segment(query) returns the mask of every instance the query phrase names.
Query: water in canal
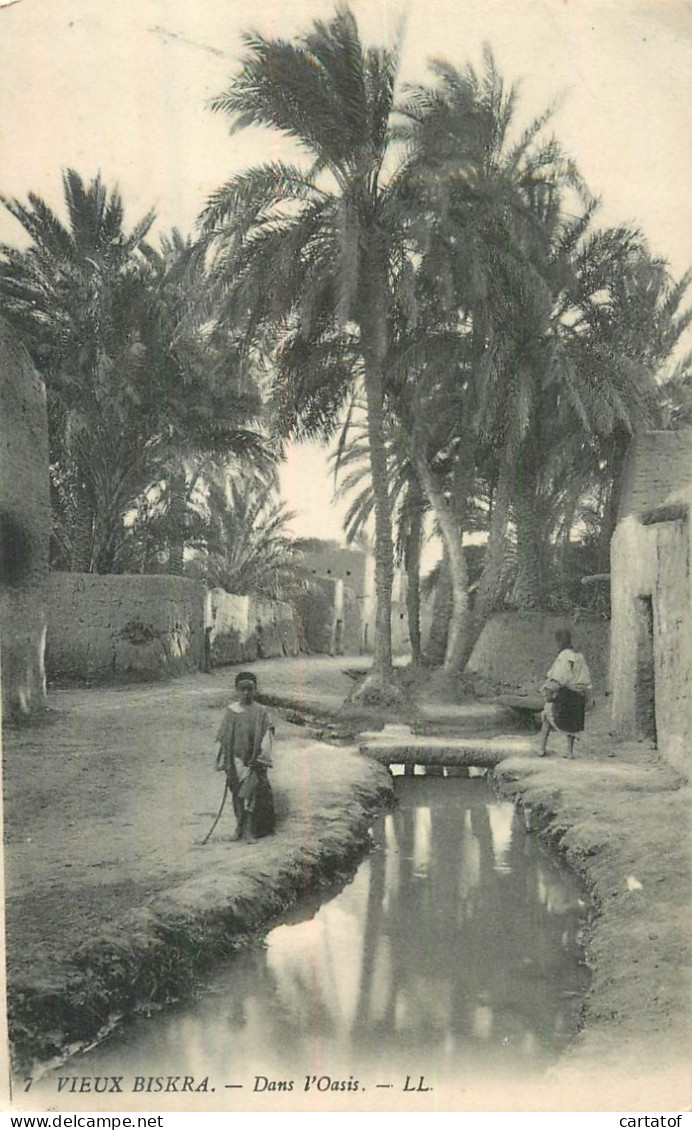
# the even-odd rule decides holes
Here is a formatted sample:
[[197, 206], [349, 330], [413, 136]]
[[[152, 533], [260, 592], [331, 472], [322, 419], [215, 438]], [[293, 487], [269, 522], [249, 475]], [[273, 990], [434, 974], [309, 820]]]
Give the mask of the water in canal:
[[193, 1001], [127, 1024], [92, 1051], [74, 1058], [53, 1075], [193, 1076], [197, 1080], [208, 1076], [218, 1090], [267, 1090], [270, 1081], [293, 1080], [297, 1090], [312, 1076], [387, 1088], [410, 1076], [411, 1085], [474, 1073], [539, 1073], [558, 1057], [573, 1036], [587, 979], [578, 938], [584, 923], [584, 896], [573, 879], [524, 827], [512, 805], [496, 798], [483, 776], [455, 779], [398, 777], [399, 807], [375, 820], [372, 850], [348, 885], [317, 908], [303, 907], [302, 917], [272, 929], [262, 945], [245, 951], [214, 973]]

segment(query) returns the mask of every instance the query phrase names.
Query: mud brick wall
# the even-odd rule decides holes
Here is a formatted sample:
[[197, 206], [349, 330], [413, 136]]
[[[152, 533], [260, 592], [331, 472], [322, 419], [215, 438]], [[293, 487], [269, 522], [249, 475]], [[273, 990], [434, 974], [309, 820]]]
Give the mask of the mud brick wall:
[[331, 542], [314, 543], [310, 548], [302, 550], [301, 557], [303, 568], [309, 575], [337, 580], [342, 580], [344, 584], [352, 589], [357, 599], [362, 599], [368, 592], [368, 556], [361, 550], [349, 548], [345, 549]]
[[291, 604], [246, 595], [242, 596], [230, 594], [220, 588], [209, 592], [206, 625], [211, 628], [210, 639], [212, 665], [217, 666], [253, 661], [258, 658], [265, 658], [297, 654], [298, 644]]
[[692, 484], [692, 427], [671, 431], [652, 431], [640, 434], [633, 438], [629, 446], [624, 469], [618, 509], [618, 519], [622, 520], [629, 515], [641, 516], [655, 508], [683, 496]]
[[[612, 624], [611, 669], [613, 722], [622, 734], [649, 738], [655, 735], [658, 747], [667, 760], [682, 772], [689, 772], [692, 735], [692, 580], [690, 574], [691, 539], [689, 518], [644, 525], [631, 513], [620, 522], [611, 543], [611, 590]], [[650, 669], [645, 670], [648, 653]], [[647, 717], [653, 708], [654, 718]]]
[[690, 562], [692, 551], [690, 512], [692, 508], [692, 428], [669, 432], [651, 432], [635, 437], [630, 446], [624, 471], [616, 531], [611, 542], [611, 597], [612, 619], [611, 654], [612, 718], [620, 733], [655, 739], [662, 754], [678, 769], [689, 774], [692, 736], [692, 582]]
[[[303, 646], [305, 650], [320, 653], [360, 654], [363, 650], [364, 623], [373, 613], [374, 562], [361, 550], [343, 548], [332, 542], [314, 543], [302, 552], [302, 566], [318, 589], [311, 593], [297, 593], [293, 599], [297, 614], [303, 625]], [[369, 650], [372, 651], [373, 630], [370, 626]], [[343, 592], [339, 593], [338, 582], [342, 582]], [[330, 613], [328, 606], [330, 599], [334, 607]]]
[[105, 575], [66, 573], [51, 573], [47, 588], [48, 628], [46, 646], [46, 670], [49, 680], [64, 682], [99, 682], [117, 679], [155, 678], [178, 672], [198, 669], [203, 664], [205, 589], [200, 583], [183, 578], [160, 575]]
[[255, 627], [254, 636], [257, 649], [257, 658], [266, 658], [298, 654], [298, 646], [292, 607], [289, 603], [267, 600], [257, 597], [250, 597], [250, 621]]
[[245, 645], [250, 633], [250, 597], [231, 594], [222, 589], [213, 589], [208, 594], [206, 621], [207, 628], [211, 628], [210, 636], [211, 658], [213, 667], [243, 662], [246, 658]]
[[574, 646], [584, 653], [591, 673], [595, 694], [602, 695], [606, 689], [609, 646], [609, 625], [607, 621], [583, 617], [575, 624], [568, 618], [536, 612], [510, 612], [492, 617], [485, 625], [470, 657], [466, 672], [483, 684], [508, 692], [534, 694], [539, 690], [557, 653], [555, 634], [556, 628], [565, 627], [571, 629]]
[[312, 576], [309, 589], [295, 593], [293, 604], [298, 638], [301, 651], [312, 654], [333, 654], [336, 642], [336, 624], [339, 619], [344, 620], [343, 604], [344, 584], [339, 578]]
[[342, 649], [344, 654], [359, 654], [362, 650], [362, 625], [361, 621], [362, 599], [350, 585], [344, 584], [343, 593], [343, 618]]
[[637, 713], [637, 688], [641, 678], [642, 633], [645, 629], [641, 598], [652, 595], [655, 585], [656, 547], [656, 528], [643, 526], [633, 514], [619, 521], [611, 542], [611, 641], [610, 674], [613, 720], [619, 732], [625, 735], [633, 735], [638, 732]]
[[657, 525], [656, 551], [657, 555], [656, 581], [653, 596], [654, 622], [654, 661], [657, 744], [668, 761], [681, 771], [689, 772], [692, 762], [690, 747], [692, 740], [692, 599], [690, 572], [690, 526], [688, 521], [663, 522]]
[[45, 705], [44, 651], [46, 624], [43, 587], [47, 576], [50, 528], [49, 460], [45, 389], [24, 351], [0, 319], [0, 627], [3, 713], [5, 718], [26, 717], [41, 710]]

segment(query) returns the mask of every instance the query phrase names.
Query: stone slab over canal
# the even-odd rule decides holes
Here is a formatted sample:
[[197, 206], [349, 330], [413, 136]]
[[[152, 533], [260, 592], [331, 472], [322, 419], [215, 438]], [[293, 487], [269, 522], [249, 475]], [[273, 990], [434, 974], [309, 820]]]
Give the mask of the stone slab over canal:
[[453, 767], [475, 766], [492, 768], [509, 757], [518, 756], [537, 757], [537, 740], [510, 734], [491, 738], [471, 737], [465, 738], [408, 735], [402, 733], [400, 726], [391, 729], [387, 728], [381, 734], [371, 734], [359, 743], [360, 752], [384, 765], [396, 764]]
[[[277, 897], [283, 905], [295, 896], [298, 877], [319, 884], [321, 862], [341, 855], [346, 820], [349, 845], [360, 852], [371, 806], [388, 793], [388, 774], [374, 760], [310, 742], [294, 727], [280, 725], [274, 782], [283, 817], [278, 836], [253, 847], [239, 848], [229, 842], [232, 821], [223, 821], [207, 848], [198, 847], [218, 808], [221, 778], [213, 772], [214, 732], [232, 690], [233, 669], [147, 687], [50, 693], [50, 722], [6, 734], [4, 767], [8, 949], [11, 1004], [17, 1041], [25, 1051], [41, 1032], [45, 1053], [64, 1041], [60, 1010], [67, 983], [92, 1027], [118, 1003], [129, 1009], [141, 992], [155, 1000], [170, 979], [183, 996], [195, 961], [223, 954], [216, 925], [230, 907], [236, 930], [267, 924]], [[549, 758], [512, 756], [495, 771], [502, 791], [525, 808], [530, 826], [558, 847], [592, 890], [595, 908], [587, 949], [593, 975], [581, 1032], [572, 1048], [545, 1081], [545, 1092], [513, 1086], [510, 1094], [499, 1093], [494, 1078], [480, 1089], [454, 1096], [451, 1110], [680, 1110], [689, 1106], [690, 847], [690, 787], [645, 743], [614, 740], [606, 702], [589, 714], [574, 763], [564, 760], [564, 740], [552, 738]], [[337, 710], [352, 683], [338, 661], [312, 658], [255, 663], [261, 687], [281, 702], [299, 699], [314, 711]], [[379, 1109], [392, 1109], [390, 1091], [381, 1091]], [[289, 735], [297, 736], [295, 756], [286, 756]], [[364, 1094], [364, 1109], [375, 1109], [372, 1092]], [[424, 1094], [411, 1109], [426, 1110]]]

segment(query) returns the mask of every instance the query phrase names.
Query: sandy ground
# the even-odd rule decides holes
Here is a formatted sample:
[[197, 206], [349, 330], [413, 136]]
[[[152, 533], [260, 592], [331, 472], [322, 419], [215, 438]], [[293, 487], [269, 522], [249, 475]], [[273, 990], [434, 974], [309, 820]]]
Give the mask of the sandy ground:
[[[577, 739], [575, 760], [566, 759], [566, 737], [551, 734], [547, 758], [538, 758], [539, 735], [526, 731], [503, 738], [465, 737], [465, 725], [450, 742], [448, 726], [437, 727], [448, 736], [424, 739], [378, 736], [369, 744], [376, 756], [380, 746], [396, 743], [403, 749], [423, 745], [418, 761], [432, 760], [439, 744], [442, 762], [465, 761], [465, 745], [479, 747], [478, 763], [493, 763], [493, 746], [534, 747], [529, 755], [508, 756], [495, 770], [496, 786], [523, 808], [527, 829], [551, 841], [580, 875], [591, 894], [593, 907], [587, 953], [593, 976], [584, 1012], [583, 1026], [573, 1048], [554, 1073], [553, 1084], [570, 1092], [577, 1109], [600, 1109], [599, 1104], [627, 1101], [633, 1108], [657, 1104], [686, 1110], [692, 1100], [692, 983], [690, 890], [692, 787], [645, 741], [624, 741], [611, 731], [608, 699], [601, 696], [597, 708], [588, 713], [585, 733]], [[422, 716], [460, 709], [425, 701], [425, 693], [416, 713]]]
[[[113, 1015], [147, 999], [163, 999], [182, 988], [192, 949], [211, 959], [230, 939], [259, 927], [302, 893], [353, 864], [366, 843], [372, 810], [386, 800], [392, 786], [387, 772], [353, 752], [318, 743], [277, 716], [277, 745], [272, 775], [279, 825], [276, 835], [251, 846], [230, 841], [235, 828], [230, 802], [209, 844], [200, 845], [216, 816], [223, 790], [223, 775], [215, 771], [215, 734], [223, 709], [231, 697], [233, 674], [226, 669], [209, 676], [189, 676], [166, 684], [125, 688], [53, 691], [46, 723], [6, 732], [3, 753], [6, 916], [9, 1007], [19, 1059], [53, 1054], [62, 1046], [91, 1038]], [[339, 704], [353, 683], [332, 661], [313, 660], [310, 680], [323, 708]], [[273, 686], [293, 698], [307, 674], [304, 662], [277, 661], [266, 668]], [[171, 969], [160, 971], [160, 941], [166, 930], [178, 933], [167, 941], [178, 957]], [[270, 682], [261, 663], [255, 666], [262, 684]]]
[[[235, 672], [228, 670], [138, 688], [53, 691], [48, 722], [6, 735], [4, 762], [8, 968], [16, 1041], [25, 1059], [31, 1050], [46, 1054], [90, 1036], [115, 1013], [179, 991], [191, 966], [208, 961], [272, 919], [286, 904], [354, 862], [362, 850], [372, 809], [387, 798], [390, 778], [382, 768], [344, 749], [317, 743], [303, 730], [281, 721], [273, 781], [280, 819], [278, 835], [251, 847], [231, 843], [233, 821], [228, 811], [207, 848], [200, 845], [217, 811], [223, 779], [213, 771], [214, 735]], [[594, 910], [587, 951], [594, 974], [581, 1032], [555, 1079], [579, 1097], [563, 1109], [615, 1109], [624, 1100], [612, 1090], [614, 1077], [622, 1075], [629, 1109], [684, 1109], [692, 1096], [689, 1065], [690, 787], [645, 743], [618, 743], [609, 732], [607, 702], [590, 715], [573, 763], [564, 759], [564, 738], [552, 738], [550, 758], [512, 757], [497, 769], [498, 786], [525, 808], [527, 827], [552, 839], [592, 891]], [[328, 722], [353, 688], [353, 659], [265, 660], [253, 665], [265, 694]]]
[[692, 1093], [690, 898], [690, 819], [692, 788], [645, 742], [621, 742], [610, 733], [607, 702], [587, 717], [587, 732], [577, 743], [575, 760], [565, 758], [565, 737], [551, 736], [551, 755], [544, 759], [515, 758], [503, 762], [496, 771], [498, 787], [523, 807], [527, 826], [551, 840], [583, 878], [593, 899], [593, 915], [587, 940], [587, 957], [593, 973], [581, 1030], [571, 1051], [555, 1072], [555, 1081], [581, 1094], [582, 1110], [612, 1109], [620, 1093], [630, 1109], [689, 1109]]

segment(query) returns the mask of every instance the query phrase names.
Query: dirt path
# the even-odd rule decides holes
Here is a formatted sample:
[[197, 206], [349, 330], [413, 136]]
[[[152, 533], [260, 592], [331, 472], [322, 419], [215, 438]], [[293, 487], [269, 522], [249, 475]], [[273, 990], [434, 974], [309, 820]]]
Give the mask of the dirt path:
[[[177, 943], [181, 965], [191, 944], [212, 951], [223, 942], [216, 934], [243, 933], [270, 917], [307, 886], [350, 866], [363, 847], [371, 813], [391, 789], [388, 773], [351, 752], [315, 742], [278, 718], [275, 767], [272, 773], [279, 824], [277, 835], [250, 846], [231, 843], [234, 822], [229, 804], [209, 845], [200, 846], [216, 815], [223, 790], [223, 776], [214, 771], [215, 737], [222, 710], [231, 697], [232, 675], [228, 670], [139, 688], [54, 691], [50, 697], [51, 716], [43, 725], [6, 732], [3, 753], [8, 984], [15, 1039], [21, 1054], [51, 1055], [67, 1042], [92, 1037], [113, 1011], [129, 1007], [142, 995], [165, 999], [181, 972], [176, 969], [158, 982], [153, 959], [148, 986], [140, 985], [142, 952], [161, 936], [162, 926], [176, 930], [181, 922], [198, 923]], [[331, 663], [317, 659], [308, 675], [325, 706], [340, 700], [353, 682]], [[304, 682], [307, 664], [276, 661], [273, 666], [255, 665], [262, 683], [271, 681], [288, 695]], [[121, 984], [110, 991], [105, 983], [114, 966], [122, 966]], [[103, 976], [88, 984], [95, 965], [103, 966]], [[74, 1009], [65, 1001], [67, 986]]]
[[[213, 770], [214, 736], [222, 709], [230, 698], [234, 671], [228, 670], [140, 688], [57, 691], [50, 696], [51, 718], [46, 724], [7, 734], [4, 761], [8, 965], [15, 1036], [21, 1054], [51, 1054], [69, 1042], [92, 1037], [113, 1013], [186, 990], [192, 970], [212, 961], [316, 884], [354, 862], [362, 850], [371, 813], [388, 796], [389, 778], [382, 768], [345, 750], [314, 742], [304, 731], [280, 721], [273, 781], [281, 824], [277, 835], [252, 847], [230, 843], [233, 820], [228, 812], [208, 847], [199, 846], [218, 809], [222, 780]], [[550, 758], [516, 757], [498, 767], [499, 787], [526, 808], [528, 823], [560, 848], [592, 889], [596, 911], [587, 954], [594, 971], [582, 1032], [556, 1075], [570, 1096], [564, 1109], [611, 1109], [615, 1107], [681, 1109], [689, 1100], [689, 995], [690, 787], [645, 743], [617, 743], [610, 734], [606, 704], [590, 716], [574, 762], [566, 761], [558, 738]], [[263, 692], [314, 715], [333, 716], [353, 686], [352, 661], [317, 658], [297, 661], [267, 660], [254, 665]], [[614, 1097], [614, 1078], [622, 1074], [624, 1091]]]
[[552, 842], [583, 878], [592, 895], [594, 911], [586, 949], [593, 976], [584, 1011], [583, 1026], [572, 1049], [555, 1070], [551, 1081], [572, 1104], [566, 1110], [654, 1109], [687, 1110], [692, 1096], [692, 1047], [690, 979], [692, 964], [690, 929], [690, 816], [692, 789], [646, 742], [618, 742], [611, 733], [606, 702], [588, 718], [586, 734], [578, 740], [575, 761], [565, 759], [565, 737], [551, 737], [551, 755], [545, 759], [508, 759], [495, 770], [501, 791], [523, 806], [527, 825]]

